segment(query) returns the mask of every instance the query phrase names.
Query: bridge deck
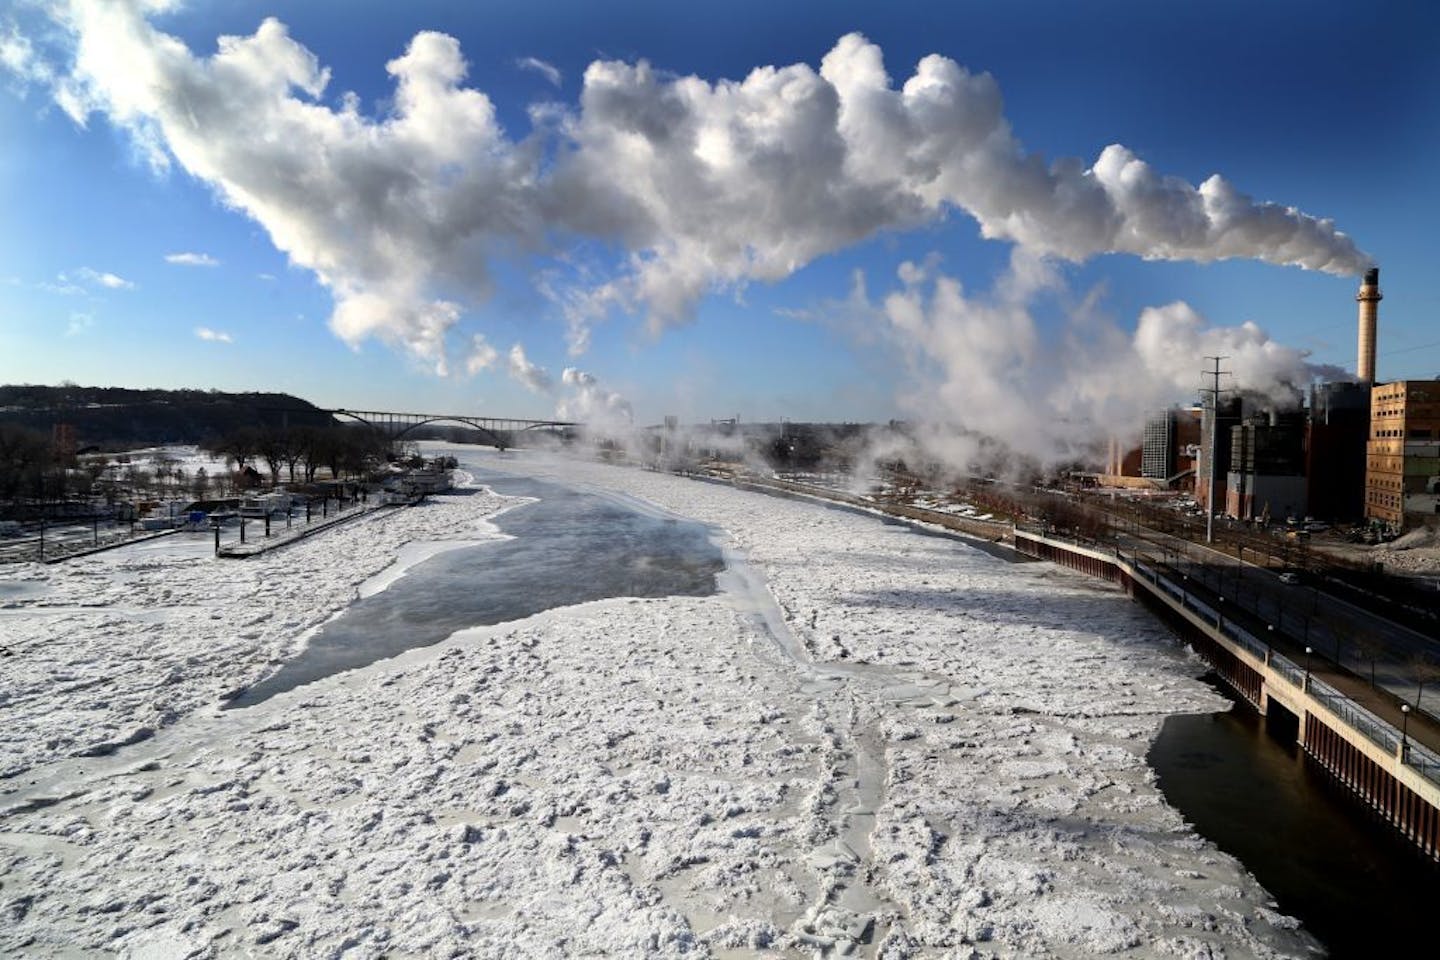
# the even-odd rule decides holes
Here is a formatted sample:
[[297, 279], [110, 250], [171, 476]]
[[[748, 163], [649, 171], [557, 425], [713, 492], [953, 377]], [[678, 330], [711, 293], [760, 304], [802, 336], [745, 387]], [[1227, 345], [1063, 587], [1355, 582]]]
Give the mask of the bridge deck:
[[393, 440], [421, 426], [439, 423], [449, 423], [463, 425], [488, 434], [501, 446], [508, 445], [508, 438], [528, 431], [572, 428], [581, 425], [571, 421], [476, 416], [465, 414], [442, 414], [388, 411], [357, 410], [338, 408], [322, 411], [334, 417], [350, 419], [386, 430]]

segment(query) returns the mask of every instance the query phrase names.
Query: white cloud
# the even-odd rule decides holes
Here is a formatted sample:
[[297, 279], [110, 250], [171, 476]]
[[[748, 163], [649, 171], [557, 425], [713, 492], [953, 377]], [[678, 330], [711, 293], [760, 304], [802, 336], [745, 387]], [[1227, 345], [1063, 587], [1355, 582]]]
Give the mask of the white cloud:
[[87, 313], [71, 312], [65, 333], [65, 337], [74, 337], [82, 334], [94, 325], [94, 315]]
[[511, 377], [534, 393], [550, 393], [553, 389], [553, 381], [548, 371], [528, 359], [522, 345], [518, 343], [513, 345], [508, 356], [508, 372]]
[[566, 368], [562, 374], [562, 383], [570, 392], [557, 403], [556, 419], [585, 423], [594, 431], [605, 432], [628, 429], [633, 423], [633, 411], [630, 403], [619, 393], [603, 388], [595, 376], [575, 368]]
[[54, 282], [39, 282], [39, 288], [50, 293], [67, 296], [83, 295], [86, 289], [75, 282], [66, 273], [60, 273]]
[[533, 57], [527, 56], [516, 60], [516, 66], [522, 69], [538, 73], [552, 85], [559, 87], [562, 81], [562, 75], [560, 70], [546, 61]]
[[234, 342], [232, 335], [226, 332], [214, 330], [207, 327], [201, 326], [194, 329], [195, 336], [203, 341], [224, 343], [229, 344]]
[[492, 368], [498, 359], [498, 351], [488, 343], [483, 335], [475, 334], [471, 339], [470, 347], [465, 362], [465, 370], [472, 375], [476, 374], [483, 370]]
[[167, 254], [164, 259], [168, 263], [175, 265], [210, 267], [214, 267], [220, 264], [219, 260], [205, 253], [189, 252]]
[[82, 268], [76, 271], [76, 275], [86, 282], [110, 289], [132, 289], [136, 287], [134, 283], [112, 273], [96, 271], [89, 268]]
[[265, 273], [258, 273], [257, 278], [264, 281], [270, 282], [276, 280], [276, 278], [273, 274]]
[[23, 85], [37, 84], [43, 87], [54, 83], [54, 69], [36, 54], [30, 41], [13, 24], [0, 27], [0, 71], [8, 72]]
[[997, 83], [942, 56], [926, 56], [898, 87], [886, 73], [879, 48], [856, 33], [841, 38], [819, 65], [760, 66], [739, 81], [668, 75], [643, 62], [596, 61], [586, 69], [578, 108], [534, 112], [535, 131], [519, 140], [502, 131], [487, 95], [463, 85], [467, 68], [455, 38], [423, 31], [386, 68], [396, 83], [391, 109], [381, 117], [362, 116], [356, 96], [326, 97], [330, 72], [275, 19], [264, 20], [252, 36], [220, 38], [216, 54], [201, 57], [147, 21], [145, 6], [118, 0], [74, 0], [55, 16], [73, 39], [73, 65], [50, 84], [57, 101], [80, 123], [97, 111], [125, 130], [155, 166], [177, 163], [263, 227], [294, 264], [311, 270], [335, 297], [331, 328], [349, 343], [377, 336], [445, 369], [445, 340], [467, 306], [489, 295], [491, 259], [517, 253], [527, 257], [590, 236], [620, 246], [626, 259], [620, 274], [593, 278], [566, 312], [572, 352], [583, 351], [592, 319], [612, 306], [645, 311], [654, 330], [685, 321], [707, 292], [784, 278], [819, 257], [880, 233], [967, 212], [987, 235], [1035, 252], [1077, 261], [1112, 250], [1157, 259], [1211, 260], [1241, 256], [1339, 273], [1358, 272], [1369, 260], [1332, 223], [1276, 204], [1256, 203], [1216, 175], [1197, 186], [1156, 172], [1119, 144], [1105, 148], [1093, 162], [1065, 158], [1048, 165], [1025, 151], [1004, 116]]
[[59, 274], [57, 278], [59, 286], [47, 287], [54, 292], [78, 293], [83, 291], [76, 285], [76, 281], [92, 286], [102, 287], [107, 289], [122, 290], [134, 289], [136, 285], [132, 282], [110, 272], [98, 271], [88, 267], [81, 267], [68, 274]]

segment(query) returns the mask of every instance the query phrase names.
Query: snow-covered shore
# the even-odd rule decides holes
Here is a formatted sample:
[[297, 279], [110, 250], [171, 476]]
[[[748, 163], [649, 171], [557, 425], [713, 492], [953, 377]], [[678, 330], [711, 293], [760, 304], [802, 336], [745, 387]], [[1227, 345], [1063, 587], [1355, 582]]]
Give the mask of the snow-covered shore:
[[[126, 551], [55, 567], [5, 571], [41, 588], [0, 595], [7, 646], [0, 718], [7, 775], [0, 786], [0, 954], [381, 956], [719, 956], [843, 954], [892, 957], [1304, 956], [1306, 941], [1238, 864], [1195, 835], [1160, 796], [1142, 756], [1164, 716], [1222, 706], [1164, 630], [1113, 588], [1043, 564], [1014, 565], [958, 543], [842, 512], [644, 472], [523, 455], [497, 459], [462, 448], [459, 455], [527, 475], [552, 476], [715, 526], [736, 563], [716, 597], [600, 601], [455, 635], [444, 643], [286, 693], [249, 710], [216, 713], [219, 694], [255, 680], [297, 649], [304, 637], [403, 552], [412, 562], [432, 540], [491, 536], [482, 519], [507, 502], [486, 492], [441, 499], [243, 563]], [[159, 732], [110, 756], [81, 757], [145, 729]]]
[[515, 501], [481, 490], [436, 505], [381, 511], [292, 546], [245, 561], [216, 560], [209, 534], [181, 534], [52, 566], [32, 564], [0, 568], [0, 583], [20, 586], [12, 597], [0, 592], [0, 644], [10, 650], [0, 688], [0, 803], [13, 778], [36, 764], [78, 754], [103, 754], [120, 743], [142, 739], [229, 691], [260, 679], [300, 646], [308, 632], [350, 604], [370, 577], [398, 577], [405, 566], [437, 550], [498, 537], [486, 518]]

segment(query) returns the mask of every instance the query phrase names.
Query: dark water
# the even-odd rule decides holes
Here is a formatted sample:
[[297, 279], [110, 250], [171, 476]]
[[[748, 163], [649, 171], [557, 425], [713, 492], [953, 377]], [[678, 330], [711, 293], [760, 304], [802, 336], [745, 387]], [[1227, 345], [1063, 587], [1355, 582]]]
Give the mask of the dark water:
[[597, 496], [538, 481], [472, 471], [499, 493], [540, 498], [536, 502], [509, 510], [495, 520], [497, 528], [515, 538], [451, 551], [418, 564], [385, 590], [357, 602], [319, 630], [299, 657], [231, 701], [230, 708], [249, 706], [306, 683], [443, 640], [459, 629], [518, 620], [549, 609], [612, 597], [704, 596], [713, 593], [725, 560], [701, 524], [655, 518]]
[[1272, 728], [1248, 707], [1237, 703], [1228, 713], [1172, 717], [1166, 721], [1148, 756], [1164, 795], [1200, 833], [1240, 860], [1276, 899], [1283, 913], [1297, 917], [1337, 960], [1401, 956], [1436, 956], [1440, 948], [1440, 873], [1305, 758], [1293, 742], [1294, 723], [1287, 730], [1282, 716]]

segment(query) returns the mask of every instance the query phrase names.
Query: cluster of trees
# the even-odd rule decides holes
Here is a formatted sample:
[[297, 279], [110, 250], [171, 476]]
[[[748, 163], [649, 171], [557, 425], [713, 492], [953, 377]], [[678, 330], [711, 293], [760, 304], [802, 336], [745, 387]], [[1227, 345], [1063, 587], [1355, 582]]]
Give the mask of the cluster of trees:
[[[235, 492], [234, 473], [212, 474], [203, 467], [188, 472], [177, 458], [161, 454], [139, 463], [124, 455], [85, 454], [79, 456], [56, 445], [51, 436], [18, 425], [0, 422], [0, 515], [21, 519], [56, 510], [55, 504], [104, 501], [111, 505], [122, 499], [185, 498], [200, 500]], [[392, 444], [382, 430], [367, 427], [331, 425], [324, 427], [246, 427], [232, 430], [202, 448], [227, 461], [237, 473], [247, 466], [268, 474], [273, 486], [286, 476], [291, 483], [313, 481], [322, 470], [337, 479], [361, 478], [392, 456]]]
[[164, 455], [153, 458], [148, 467], [121, 454], [115, 458], [102, 454], [78, 455], [58, 447], [50, 436], [11, 424], [0, 424], [0, 512], [9, 517], [29, 518], [54, 509], [54, 505], [102, 499], [111, 506], [121, 498], [186, 497], [203, 500], [212, 490], [212, 479], [203, 466], [190, 475], [178, 459]]
[[371, 427], [334, 425], [325, 427], [247, 427], [231, 431], [201, 446], [208, 452], [227, 461], [238, 471], [249, 465], [258, 470], [261, 464], [269, 474], [272, 485], [279, 484], [283, 470], [289, 482], [312, 482], [323, 467], [334, 478], [361, 477], [391, 456], [391, 443], [383, 431]]
[[11, 424], [0, 424], [0, 503], [14, 505], [26, 500], [50, 500], [64, 498], [68, 464], [56, 451], [49, 437], [41, 433]]

